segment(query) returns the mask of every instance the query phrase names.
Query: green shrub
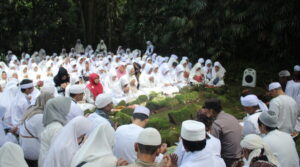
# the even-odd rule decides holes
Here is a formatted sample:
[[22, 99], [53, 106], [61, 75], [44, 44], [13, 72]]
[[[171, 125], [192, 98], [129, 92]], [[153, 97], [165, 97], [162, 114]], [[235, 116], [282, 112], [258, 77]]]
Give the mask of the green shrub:
[[172, 108], [180, 104], [180, 102], [175, 98], [167, 97], [164, 101], [163, 103], [164, 105]]
[[170, 128], [170, 124], [168, 120], [164, 118], [152, 118], [150, 117], [147, 127], [153, 127], [159, 130], [164, 129]]
[[121, 112], [123, 113], [126, 114], [131, 117], [133, 112], [134, 112], [134, 109], [130, 108], [125, 108], [120, 111]]
[[126, 106], [128, 104], [123, 100], [119, 102], [117, 106]]
[[186, 106], [181, 109], [180, 109], [176, 111], [169, 112], [168, 115], [170, 122], [171, 123], [177, 125], [181, 125], [182, 122], [186, 120], [193, 119], [195, 119], [197, 112], [197, 111], [199, 108], [200, 107], [194, 104], [192, 104], [187, 106]]
[[151, 92], [149, 95], [149, 100], [152, 100], [156, 97], [160, 95], [160, 94], [155, 92]]
[[166, 97], [164, 96], [156, 96], [155, 98], [150, 101], [147, 102], [146, 107], [150, 109], [151, 111], [160, 109], [161, 108], [166, 106], [166, 99], [165, 101]]
[[179, 128], [177, 128], [171, 127], [171, 128], [164, 130], [160, 130], [161, 138], [162, 136], [162, 141], [163, 143], [167, 143], [169, 145], [167, 146], [171, 146], [175, 145], [175, 143], [179, 141], [180, 133], [180, 132]]
[[128, 115], [122, 112], [117, 112], [115, 116], [113, 117], [113, 121], [116, 122], [117, 122], [121, 125], [127, 124], [131, 123], [131, 116]]

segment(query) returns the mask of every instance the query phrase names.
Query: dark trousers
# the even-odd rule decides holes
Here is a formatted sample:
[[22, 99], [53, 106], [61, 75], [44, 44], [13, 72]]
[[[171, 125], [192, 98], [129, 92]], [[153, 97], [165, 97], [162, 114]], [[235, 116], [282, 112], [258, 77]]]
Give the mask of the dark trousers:
[[225, 160], [226, 167], [231, 167], [231, 165], [236, 161], [240, 159], [236, 158], [225, 158], [223, 157], [224, 162]]
[[31, 160], [25, 159], [29, 167], [38, 167], [38, 161], [36, 160]]

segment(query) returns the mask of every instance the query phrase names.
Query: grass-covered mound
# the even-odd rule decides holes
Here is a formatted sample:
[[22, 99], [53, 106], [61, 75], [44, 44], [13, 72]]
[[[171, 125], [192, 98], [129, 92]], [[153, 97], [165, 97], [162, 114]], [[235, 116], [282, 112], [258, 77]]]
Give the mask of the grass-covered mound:
[[[172, 97], [168, 97], [157, 93], [152, 93], [148, 96], [140, 96], [134, 101], [128, 104], [124, 102], [120, 102], [119, 106], [128, 106], [134, 104], [144, 105], [150, 109], [151, 115], [149, 120], [148, 127], [153, 127], [159, 130], [161, 134], [163, 141], [170, 145], [174, 145], [178, 141], [180, 132], [181, 124], [184, 120], [195, 119], [197, 111], [202, 108], [205, 100], [209, 98], [216, 98], [220, 99], [223, 107], [224, 111], [233, 115], [238, 119], [242, 119], [245, 115], [242, 108], [240, 104], [240, 95], [243, 88], [240, 86], [226, 86], [219, 88], [205, 88], [201, 86], [196, 86], [192, 87], [187, 87], [180, 90], [180, 92]], [[125, 108], [115, 114], [113, 118], [114, 121], [120, 124], [126, 124], [131, 122], [131, 116], [134, 110], [132, 109]], [[259, 88], [250, 90], [259, 96], [261, 96], [264, 94], [264, 90]]]

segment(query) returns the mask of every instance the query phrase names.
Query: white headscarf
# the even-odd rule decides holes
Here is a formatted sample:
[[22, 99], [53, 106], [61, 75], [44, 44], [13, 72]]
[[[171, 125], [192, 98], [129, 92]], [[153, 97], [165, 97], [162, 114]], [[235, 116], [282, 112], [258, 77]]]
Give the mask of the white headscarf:
[[92, 125], [88, 119], [82, 116], [78, 116], [72, 120], [64, 127], [59, 131], [57, 135], [52, 142], [48, 153], [44, 162], [44, 166], [49, 167], [67, 167], [69, 166], [71, 162], [73, 157], [79, 148], [78, 141], [78, 137], [79, 137], [90, 132]]
[[[115, 167], [117, 162], [117, 158], [114, 157], [112, 150], [112, 148], [115, 142], [115, 132], [114, 130], [108, 122], [105, 122], [105, 123], [98, 125], [89, 136], [85, 143], [81, 147], [73, 158], [71, 165], [71, 167], [75, 167], [79, 164], [83, 162], [88, 162], [83, 166], [88, 167], [96, 167], [100, 166], [107, 167]], [[109, 157], [110, 161], [108, 161], [107, 157]]]
[[261, 137], [255, 134], [250, 134], [246, 136], [245, 136], [243, 140], [242, 140], [240, 144], [242, 148], [246, 148], [247, 149], [252, 150], [251, 153], [250, 153], [245, 165], [250, 165], [251, 161], [254, 157], [260, 156], [262, 149], [264, 149], [264, 151], [263, 155], [266, 155], [268, 159], [268, 161], [276, 165], [279, 165], [279, 163], [278, 161], [271, 151], [267, 143], [265, 143]]
[[28, 166], [24, 158], [24, 154], [22, 148], [18, 145], [13, 143], [7, 142], [0, 148], [0, 166], [3, 167], [28, 167]]
[[[212, 71], [212, 75], [213, 79], [217, 74], [218, 76], [218, 73], [222, 75], [223, 76], [226, 72], [225, 68], [220, 64], [221, 63], [217, 61], [214, 63], [214, 67]], [[215, 69], [216, 65], [217, 66], [219, 67], [219, 71], [217, 73]]]

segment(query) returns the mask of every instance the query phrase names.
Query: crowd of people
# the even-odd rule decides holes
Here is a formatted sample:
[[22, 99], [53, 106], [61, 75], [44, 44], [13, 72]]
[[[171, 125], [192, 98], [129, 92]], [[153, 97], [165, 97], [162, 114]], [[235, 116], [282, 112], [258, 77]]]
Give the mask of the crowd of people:
[[[136, 99], [140, 95], [148, 95], [152, 92], [160, 93], [167, 96], [171, 96], [177, 93], [184, 87], [192, 85], [203, 85], [210, 88], [219, 87], [224, 85], [225, 68], [218, 62], [213, 62], [209, 59], [200, 58], [196, 64], [192, 65], [187, 56], [180, 59], [175, 55], [168, 57], [163, 57], [154, 53], [155, 48], [149, 40], [144, 55], [138, 50], [123, 49], [119, 46], [116, 54], [107, 51], [105, 43], [102, 39], [95, 50], [89, 45], [85, 48], [78, 39], [75, 46], [68, 54], [65, 49], [58, 55], [47, 56], [43, 49], [31, 55], [24, 53], [19, 60], [10, 50], [7, 56], [7, 63], [0, 62], [1, 77], [0, 82], [1, 87], [0, 102], [0, 167], [7, 166], [25, 167], [29, 166], [50, 167], [114, 167], [118, 166], [141, 167], [194, 167], [198, 166], [223, 167], [259, 166], [264, 167], [299, 167], [299, 159], [294, 140], [297, 136], [296, 132], [300, 130], [300, 110], [299, 106], [300, 102], [300, 66], [295, 66], [293, 76], [286, 70], [279, 73], [279, 82], [274, 82], [269, 85], [270, 94], [274, 97], [269, 104], [264, 103], [249, 91], [243, 92], [240, 101], [248, 115], [240, 122], [235, 117], [223, 111], [219, 99], [207, 99], [197, 114], [197, 120], [187, 120], [182, 122], [179, 141], [175, 152], [171, 154], [166, 153], [167, 144], [163, 143], [159, 130], [147, 126], [151, 113], [147, 107], [136, 105], [131, 106], [134, 110], [131, 124], [119, 125], [111, 120], [109, 115], [113, 107], [121, 101], [130, 102]], [[85, 114], [85, 110], [96, 111], [92, 113]]]

